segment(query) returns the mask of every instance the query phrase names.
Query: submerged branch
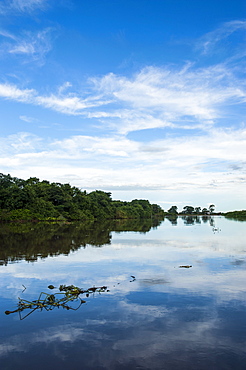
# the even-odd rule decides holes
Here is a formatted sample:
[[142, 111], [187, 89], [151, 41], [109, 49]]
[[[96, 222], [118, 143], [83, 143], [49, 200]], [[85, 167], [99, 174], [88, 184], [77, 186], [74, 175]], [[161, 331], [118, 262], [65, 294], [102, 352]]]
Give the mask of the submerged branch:
[[[45, 292], [41, 292], [37, 300], [29, 301], [18, 297], [19, 301], [16, 309], [12, 311], [6, 309], [5, 314], [8, 315], [14, 313], [19, 312], [20, 320], [22, 320], [28, 316], [35, 311], [38, 310], [42, 311], [44, 309], [48, 311], [61, 307], [67, 310], [77, 310], [83, 303], [87, 302], [80, 297], [81, 294], [85, 294], [87, 298], [91, 294], [96, 292], [100, 293], [102, 292], [109, 291], [106, 286], [98, 287], [92, 287], [85, 290], [77, 287], [73, 285], [68, 286], [64, 285], [60, 285], [59, 292], [53, 294], [49, 294]], [[77, 302], [78, 306], [74, 308], [71, 304], [73, 302]], [[30, 310], [26, 315], [22, 316], [22, 312], [26, 310]], [[48, 289], [55, 289], [55, 287], [49, 284]]]

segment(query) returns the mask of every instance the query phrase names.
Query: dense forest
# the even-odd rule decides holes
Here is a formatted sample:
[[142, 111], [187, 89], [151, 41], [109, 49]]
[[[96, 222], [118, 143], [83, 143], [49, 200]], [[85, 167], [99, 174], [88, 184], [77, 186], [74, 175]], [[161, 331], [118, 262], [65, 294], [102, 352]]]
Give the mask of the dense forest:
[[0, 174], [0, 221], [27, 220], [85, 220], [108, 219], [140, 219], [163, 218], [165, 213], [160, 206], [156, 204], [150, 204], [149, 200], [135, 199], [130, 202], [117, 200], [112, 200], [111, 193], [98, 190], [88, 193], [70, 185], [71, 184], [51, 183], [46, 180], [41, 181], [35, 177], [30, 178], [27, 180], [20, 179], [9, 175]]

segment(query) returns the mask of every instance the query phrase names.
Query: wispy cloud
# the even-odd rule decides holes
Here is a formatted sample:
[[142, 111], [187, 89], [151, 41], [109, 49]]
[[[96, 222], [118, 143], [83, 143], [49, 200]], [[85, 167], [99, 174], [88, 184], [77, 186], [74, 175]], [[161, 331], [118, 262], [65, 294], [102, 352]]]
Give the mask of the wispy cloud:
[[18, 134], [14, 134], [9, 136], [4, 140], [3, 138], [0, 138], [1, 147], [0, 152], [2, 156], [6, 156], [8, 152], [11, 156], [15, 156], [16, 154], [23, 153], [32, 153], [38, 150], [39, 150], [42, 139], [32, 134], [24, 132], [19, 132]]
[[[97, 90], [103, 95], [113, 99], [129, 112], [134, 111], [134, 115], [146, 116], [149, 127], [164, 127], [168, 125], [187, 122], [187, 117], [190, 121], [190, 124], [199, 123], [205, 125], [222, 116], [221, 107], [226, 104], [232, 105], [235, 103], [243, 102], [245, 98], [245, 89], [243, 83], [238, 81], [222, 64], [217, 66], [199, 69], [179, 69], [157, 68], [151, 67], [145, 68], [130, 79], [112, 74], [93, 80]], [[131, 120], [131, 112], [128, 117], [132, 122], [136, 129], [146, 128], [141, 119], [137, 128], [135, 117]], [[127, 122], [126, 132], [130, 127], [129, 122]], [[126, 115], [126, 110], [122, 110], [122, 115]], [[124, 130], [121, 125], [120, 131]], [[151, 115], [153, 120], [149, 119]]]
[[14, 35], [4, 30], [0, 30], [0, 35], [6, 39], [2, 43], [2, 53], [6, 55], [13, 55], [21, 57], [21, 61], [27, 62], [36, 61], [43, 64], [46, 54], [51, 50], [52, 44], [52, 33], [54, 30], [50, 28], [47, 28], [40, 31], [34, 32], [24, 31], [19, 35]]
[[36, 10], [45, 10], [48, 5], [48, 0], [4, 0], [0, 6], [0, 14], [2, 13], [3, 14], [11, 12], [18, 12], [23, 13], [25, 12], [30, 13]]
[[[233, 61], [230, 53], [223, 61], [203, 67], [198, 67], [195, 62], [188, 62], [181, 66], [165, 66], [161, 67], [147, 66], [130, 77], [109, 73], [103, 76], [91, 77], [83, 87], [84, 93], [74, 90], [71, 81], [66, 81], [57, 89], [44, 96], [31, 88], [32, 93], [22, 100], [27, 103], [41, 106], [67, 115], [79, 115], [96, 120], [106, 128], [112, 129], [121, 134], [125, 134], [134, 131], [152, 128], [177, 127], [186, 129], [197, 128], [205, 130], [209, 129], [220, 119], [225, 117], [231, 111], [246, 100], [245, 80], [242, 75], [244, 63], [241, 56], [234, 54]], [[38, 61], [42, 63], [46, 55], [51, 48], [51, 36], [53, 31], [50, 27], [38, 32], [24, 32], [17, 36], [1, 29], [0, 34], [5, 40], [4, 49], [9, 55], [22, 58], [26, 61]], [[218, 29], [204, 36], [199, 42], [199, 47], [207, 53], [209, 48], [239, 31], [246, 31], [246, 21], [233, 21], [225, 24]], [[6, 98], [16, 100], [20, 98], [15, 94], [11, 95], [6, 83]], [[42, 1], [31, 1], [26, 3], [30, 8], [41, 5]], [[11, 2], [23, 10], [24, 1]], [[20, 88], [12, 85], [11, 89], [20, 92]], [[4, 97], [3, 86], [0, 95]]]
[[59, 96], [53, 95], [47, 96], [36, 96], [35, 103], [44, 107], [52, 109], [61, 113], [72, 115], [80, 115], [85, 109], [95, 107], [102, 105], [107, 104], [107, 101], [99, 101], [101, 100], [96, 101], [93, 99], [87, 98], [89, 99], [82, 99], [74, 94], [69, 94], [66, 96], [57, 95]]
[[22, 115], [19, 117], [20, 119], [21, 120], [28, 123], [38, 122], [39, 120], [37, 118], [29, 117], [31, 116]]
[[[218, 28], [213, 31], [206, 34], [198, 41], [197, 45], [198, 49], [200, 49], [204, 55], [212, 53], [217, 52], [220, 50], [221, 43], [226, 39], [227, 39], [232, 35], [237, 32], [245, 32], [246, 28], [246, 21], [240, 20], [234, 20], [236, 21], [232, 21], [225, 23]], [[225, 54], [225, 48], [231, 48], [232, 44], [228, 42], [226, 46], [223, 42], [223, 46], [224, 52]], [[237, 49], [238, 47], [238, 43], [235, 43], [236, 47]], [[240, 42], [243, 43], [243, 37]]]
[[35, 94], [35, 91], [32, 89], [20, 89], [15, 86], [16, 85], [4, 84], [0, 84], [0, 97], [11, 100], [22, 102], [26, 102], [33, 103], [33, 98]]
[[11, 100], [24, 102], [24, 103], [37, 105], [57, 111], [61, 113], [72, 115], [77, 115], [82, 114], [85, 109], [96, 107], [110, 103], [110, 101], [104, 99], [100, 96], [96, 95], [82, 98], [73, 93], [68, 93], [67, 95], [60, 93], [56, 94], [58, 95], [53, 94], [46, 96], [38, 95], [38, 92], [33, 89], [21, 89], [14, 85], [9, 84], [5, 83], [6, 84], [0, 84], [0, 97]]
[[[111, 73], [101, 78], [93, 78], [89, 80], [91, 87], [87, 92], [87, 96], [83, 97], [75, 92], [66, 93], [64, 88], [72, 85], [68, 82], [62, 86], [58, 94], [53, 93], [44, 97], [33, 90], [24, 90], [25, 102], [38, 105], [63, 113], [75, 115], [85, 115], [92, 118], [97, 118], [107, 125], [124, 134], [134, 130], [161, 127], [206, 128], [211, 126], [215, 120], [224, 117], [223, 109], [245, 102], [246, 95], [244, 82], [236, 77], [225, 65], [218, 65], [213, 67], [194, 69], [185, 68], [179, 69], [147, 67], [142, 70], [131, 78], [122, 77]], [[3, 98], [6, 90], [6, 98], [17, 100], [21, 94], [21, 90], [14, 86], [10, 87], [1, 85], [0, 94]], [[97, 108], [102, 106], [106, 106], [105, 111]]]
[[64, 93], [64, 90], [65, 92], [68, 88], [72, 87], [72, 85], [69, 81], [65, 81], [67, 82], [64, 82], [64, 84], [58, 88], [58, 93], [60, 94]]
[[1, 29], [0, 30], [0, 36], [7, 38], [9, 38], [13, 40], [16, 40], [16, 37], [12, 34], [5, 30]]

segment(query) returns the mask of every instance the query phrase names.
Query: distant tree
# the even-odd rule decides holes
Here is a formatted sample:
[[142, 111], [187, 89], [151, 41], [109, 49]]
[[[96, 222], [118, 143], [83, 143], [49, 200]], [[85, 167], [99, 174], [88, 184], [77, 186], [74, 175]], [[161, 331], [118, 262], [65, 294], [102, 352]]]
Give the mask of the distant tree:
[[31, 177], [25, 182], [27, 186], [28, 185], [33, 185], [39, 183], [39, 179], [35, 177]]
[[215, 205], [211, 204], [209, 207], [209, 211], [211, 214], [214, 213], [215, 207]]
[[198, 214], [201, 212], [201, 207], [195, 207], [195, 213]]
[[202, 211], [203, 216], [204, 215], [209, 213], [209, 210], [207, 208], [203, 208]]
[[172, 206], [168, 211], [168, 213], [174, 214], [178, 214], [178, 207], [176, 206]]
[[246, 210], [242, 210], [240, 211], [231, 211], [224, 214], [225, 216], [225, 217], [233, 219], [242, 221], [246, 221]]
[[138, 213], [140, 214], [140, 218], [151, 218], [152, 216], [152, 209], [151, 205], [149, 201], [144, 199], [135, 199], [129, 203], [138, 209]]
[[157, 204], [152, 204], [151, 207], [152, 211], [152, 215], [155, 216], [159, 216], [163, 217], [164, 215], [164, 210]]
[[194, 207], [192, 206], [187, 206], [183, 207], [183, 213], [188, 214], [193, 214], [194, 212]]

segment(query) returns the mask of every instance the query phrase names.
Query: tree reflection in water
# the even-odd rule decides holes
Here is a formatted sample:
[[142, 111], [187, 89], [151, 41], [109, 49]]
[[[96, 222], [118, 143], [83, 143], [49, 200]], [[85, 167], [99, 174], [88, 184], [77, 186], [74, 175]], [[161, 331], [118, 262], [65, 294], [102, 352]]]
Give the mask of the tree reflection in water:
[[100, 247], [111, 243], [111, 232], [134, 231], [142, 233], [146, 233], [153, 227], [157, 227], [162, 221], [146, 219], [141, 221], [137, 220], [123, 220], [99, 222], [67, 223], [16, 223], [0, 224], [0, 236], [1, 240], [0, 251], [0, 265], [6, 265], [10, 262], [15, 262], [23, 259], [30, 262], [34, 262], [39, 258], [45, 258], [49, 256], [56, 256], [61, 254], [66, 255], [79, 249], [84, 248], [88, 245], [96, 247]]
[[[153, 228], [157, 228], [162, 221], [155, 219], [138, 220], [132, 219], [126, 220], [107, 220], [103, 222], [63, 223], [46, 223], [42, 222], [38, 223], [9, 223], [0, 225], [0, 236], [1, 240], [0, 251], [0, 265], [7, 265], [8, 263], [23, 260], [30, 262], [35, 262], [39, 258], [53, 257], [61, 254], [66, 255], [89, 245], [95, 247], [100, 247], [111, 244], [112, 232], [120, 232], [133, 231], [141, 233], [147, 233]], [[182, 219], [185, 225], [191, 225], [209, 222], [210, 226], [214, 228], [215, 226], [213, 217], [209, 216], [181, 216], [180, 219]], [[166, 217], [173, 225], [177, 225], [178, 220], [178, 216], [168, 216]]]

